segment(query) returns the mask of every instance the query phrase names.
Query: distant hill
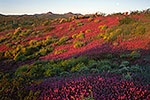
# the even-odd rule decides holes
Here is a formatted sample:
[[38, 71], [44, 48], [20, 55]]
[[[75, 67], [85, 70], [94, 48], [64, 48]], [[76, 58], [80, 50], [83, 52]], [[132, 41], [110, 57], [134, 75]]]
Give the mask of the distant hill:
[[51, 19], [60, 18], [66, 18], [71, 17], [75, 15], [80, 16], [78, 15], [83, 15], [79, 13], [74, 13], [70, 12], [62, 14], [57, 14], [50, 12], [46, 12], [48, 13], [44, 13], [31, 15], [26, 14], [22, 15], [8, 15], [0, 14], [0, 16], [7, 16], [14, 17], [18, 17], [22, 16], [20, 17], [29, 16], [35, 16], [40, 17], [38, 16], [43, 17], [47, 17]]
[[33, 15], [37, 16], [44, 16], [52, 18], [52, 19], [57, 18], [66, 18], [71, 17], [75, 15], [80, 16], [78, 15], [83, 15], [79, 13], [75, 14], [71, 12], [66, 13], [62, 14], [57, 14], [50, 12], [46, 12], [48, 13], [36, 14]]

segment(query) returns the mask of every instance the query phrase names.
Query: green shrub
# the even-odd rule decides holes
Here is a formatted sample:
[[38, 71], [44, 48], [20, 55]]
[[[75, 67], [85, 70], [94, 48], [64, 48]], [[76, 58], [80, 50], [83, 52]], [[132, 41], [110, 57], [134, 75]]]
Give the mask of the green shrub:
[[67, 19], [66, 18], [62, 18], [59, 23], [63, 23], [67, 22]]
[[77, 35], [78, 34], [73, 34], [72, 37], [74, 39], [76, 39]]
[[119, 25], [128, 24], [136, 22], [136, 20], [132, 18], [126, 16], [126, 17], [118, 21], [120, 22]]
[[143, 26], [141, 25], [136, 27], [136, 32], [135, 30], [136, 34], [140, 35], [144, 35], [146, 31], [146, 28]]
[[88, 64], [89, 66], [89, 68], [91, 68], [97, 65], [97, 62], [94, 60], [89, 60]]
[[39, 50], [39, 54], [43, 56], [47, 54], [48, 52], [49, 51], [45, 48], [43, 48]]
[[22, 76], [23, 74], [23, 72], [27, 72], [29, 66], [28, 65], [24, 65], [19, 67], [18, 67], [15, 72], [15, 75], [18, 76]]
[[101, 69], [110, 69], [111, 67], [110, 68], [111, 61], [109, 60], [101, 60], [97, 62], [97, 64], [96, 68]]
[[67, 30], [72, 31], [76, 29], [77, 28], [72, 28], [72, 27]]
[[6, 36], [8, 36], [8, 37], [13, 35], [13, 33], [7, 33]]
[[86, 45], [85, 44], [84, 42], [76, 41], [72, 44], [74, 44], [74, 48], [82, 47]]
[[10, 47], [14, 45], [11, 43], [9, 43], [5, 46]]
[[140, 67], [137, 63], [136, 65], [132, 65], [129, 70], [131, 71], [129, 72], [136, 72], [134, 73], [141, 72], [142, 72]]
[[88, 18], [88, 21], [93, 21], [95, 19], [92, 18]]
[[101, 20], [99, 20], [95, 19], [94, 22], [97, 23], [101, 22]]
[[79, 71], [82, 67], [86, 67], [84, 63], [78, 63], [77, 65], [71, 68], [71, 72], [75, 72]]
[[63, 27], [58, 28], [61, 30], [63, 30]]
[[41, 31], [45, 32], [49, 32], [55, 29], [55, 27], [49, 26], [46, 27]]
[[49, 25], [51, 23], [49, 22], [51, 21], [47, 20], [43, 22], [42, 25], [45, 26]]
[[124, 66], [125, 67], [123, 67], [118, 70], [122, 73], [127, 73], [129, 70], [129, 68]]
[[79, 16], [74, 15], [72, 16], [72, 20], [78, 19], [76, 18]]
[[32, 64], [34, 65], [38, 65], [40, 64], [44, 65], [48, 63], [50, 61], [46, 60], [41, 60], [43, 61], [36, 61]]
[[75, 37], [81, 39], [85, 38], [85, 34], [82, 32], [81, 32]]
[[32, 46], [37, 44], [37, 40], [30, 40], [29, 45], [31, 45]]
[[84, 24], [80, 21], [76, 21], [78, 27], [79, 26], [83, 26]]
[[127, 61], [122, 61], [121, 65], [128, 66], [130, 63]]
[[109, 65], [105, 65], [101, 68], [106, 71], [110, 71], [111, 70], [111, 66]]
[[107, 29], [109, 27], [105, 25], [100, 25], [98, 28], [101, 30], [99, 31], [103, 31]]
[[29, 30], [23, 31], [18, 35], [25, 36], [29, 36], [29, 33], [30, 35], [33, 31], [31, 29], [27, 29]]
[[14, 35], [19, 35], [20, 34], [22, 30], [21, 31], [21, 27], [19, 27], [15, 30]]
[[54, 38], [50, 36], [48, 36], [47, 35], [46, 40], [50, 40]]
[[68, 36], [64, 36], [62, 37], [61, 37], [57, 43], [59, 45], [63, 44], [64, 43], [69, 40], [69, 37]]
[[48, 77], [52, 76], [52, 74], [53, 74], [51, 69], [47, 69], [44, 73], [45, 76]]
[[63, 71], [65, 72], [61, 72], [60, 75], [61, 77], [66, 76], [64, 77], [69, 76], [69, 72]]
[[31, 78], [39, 78], [44, 76], [44, 71], [45, 71], [43, 67], [41, 66], [43, 65], [34, 65], [36, 66], [32, 66], [32, 67], [28, 73]]
[[132, 77], [128, 72], [126, 75], [125, 74], [123, 78], [127, 80], [131, 79]]
[[7, 38], [3, 37], [0, 37], [0, 43], [4, 42]]
[[84, 73], [85, 74], [89, 72], [89, 68], [85, 66], [86, 67], [83, 67], [79, 68], [78, 72], [80, 73]]
[[13, 58], [13, 56], [11, 52], [13, 51], [9, 50], [5, 52], [4, 56], [7, 58]]
[[45, 46], [50, 45], [52, 43], [52, 39], [45, 39], [47, 40], [42, 40], [42, 42], [38, 42], [37, 45], [39, 45], [39, 46], [43, 44]]
[[60, 75], [60, 74], [62, 71], [62, 69], [58, 67], [53, 67], [52, 72], [53, 77], [55, 75]]
[[21, 52], [18, 52], [14, 57], [13, 59], [16, 61], [18, 61], [22, 59], [24, 57]]
[[132, 56], [129, 54], [122, 54], [121, 53], [120, 58], [127, 58]]
[[73, 27], [75, 25], [70, 24], [69, 27]]
[[65, 52], [69, 50], [63, 49], [60, 50], [56, 51], [55, 50], [55, 54], [60, 54]]
[[130, 57], [137, 59], [135, 58], [140, 58], [141, 56], [141, 54], [136, 51], [132, 51], [130, 55], [132, 56]]
[[70, 58], [70, 59], [62, 61], [61, 63], [63, 67], [63, 68], [65, 71], [69, 71], [71, 68], [71, 67], [76, 65], [77, 63], [75, 59], [74, 58]]
[[89, 71], [92, 73], [99, 73], [99, 70], [95, 68], [93, 68]]
[[27, 56], [28, 55], [30, 55], [38, 51], [40, 49], [37, 47], [30, 46], [28, 47], [24, 48], [26, 47], [24, 47], [20, 49], [21, 53]]
[[116, 30], [110, 33], [109, 37], [107, 37], [108, 40], [112, 40], [113, 41], [117, 39], [117, 36], [121, 34], [122, 30], [123, 29], [116, 29]]
[[4, 51], [0, 51], [0, 57], [4, 56]]
[[119, 67], [119, 65], [120, 64], [115, 63], [111, 64], [112, 68], [116, 68], [115, 69]]
[[87, 33], [92, 32], [90, 31], [92, 30], [88, 29], [84, 32]]

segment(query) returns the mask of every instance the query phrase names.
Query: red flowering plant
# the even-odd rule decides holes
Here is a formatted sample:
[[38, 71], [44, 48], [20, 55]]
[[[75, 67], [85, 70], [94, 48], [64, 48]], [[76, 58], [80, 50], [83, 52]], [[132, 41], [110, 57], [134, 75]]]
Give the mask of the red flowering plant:
[[122, 80], [122, 75], [105, 73], [100, 74], [84, 75], [80, 77], [76, 78], [75, 77], [71, 78], [63, 78], [59, 80], [56, 79], [58, 78], [49, 79], [45, 81], [38, 85], [33, 85], [25, 89], [29, 89], [35, 91], [33, 92], [40, 91], [38, 98], [43, 100], [47, 99], [47, 100], [51, 99], [62, 100], [66, 99], [71, 100], [80, 100], [84, 98], [92, 97], [97, 100], [100, 99], [118, 99], [122, 100], [127, 99], [150, 99], [150, 86], [149, 84], [145, 85], [138, 81], [132, 80]]

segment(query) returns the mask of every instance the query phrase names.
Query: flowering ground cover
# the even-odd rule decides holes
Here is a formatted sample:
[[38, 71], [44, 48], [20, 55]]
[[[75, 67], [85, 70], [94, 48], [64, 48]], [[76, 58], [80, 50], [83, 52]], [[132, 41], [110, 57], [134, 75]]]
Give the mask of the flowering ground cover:
[[[0, 30], [0, 99], [3, 100], [48, 100], [96, 100], [107, 99], [114, 100], [118, 99], [120, 100], [141, 99], [150, 100], [150, 28], [150, 13], [148, 10], [140, 13], [135, 12], [128, 15], [118, 14], [114, 14], [105, 16], [100, 14], [83, 15], [66, 18], [59, 18], [51, 20], [41, 19], [42, 21], [37, 22], [37, 19], [33, 17], [33, 21], [27, 26], [23, 24], [24, 20], [31, 22], [30, 20], [24, 19], [20, 22], [18, 21], [18, 24], [22, 23], [22, 25], [14, 28], [12, 26], [10, 29], [3, 26], [4, 28]], [[3, 16], [6, 23], [9, 27], [9, 23], [8, 19]], [[21, 20], [10, 16], [10, 20]]]

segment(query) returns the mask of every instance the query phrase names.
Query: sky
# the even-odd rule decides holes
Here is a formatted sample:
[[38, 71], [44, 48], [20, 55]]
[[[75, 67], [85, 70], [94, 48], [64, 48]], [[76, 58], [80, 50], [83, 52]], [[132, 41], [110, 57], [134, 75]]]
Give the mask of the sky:
[[132, 11], [139, 10], [144, 10], [150, 8], [150, 0], [0, 0], [0, 14], [11, 15], [31, 14], [37, 14], [51, 12], [59, 14], [61, 14], [69, 12], [85, 14], [92, 14], [98, 12], [100, 12], [108, 14], [120, 12]]

